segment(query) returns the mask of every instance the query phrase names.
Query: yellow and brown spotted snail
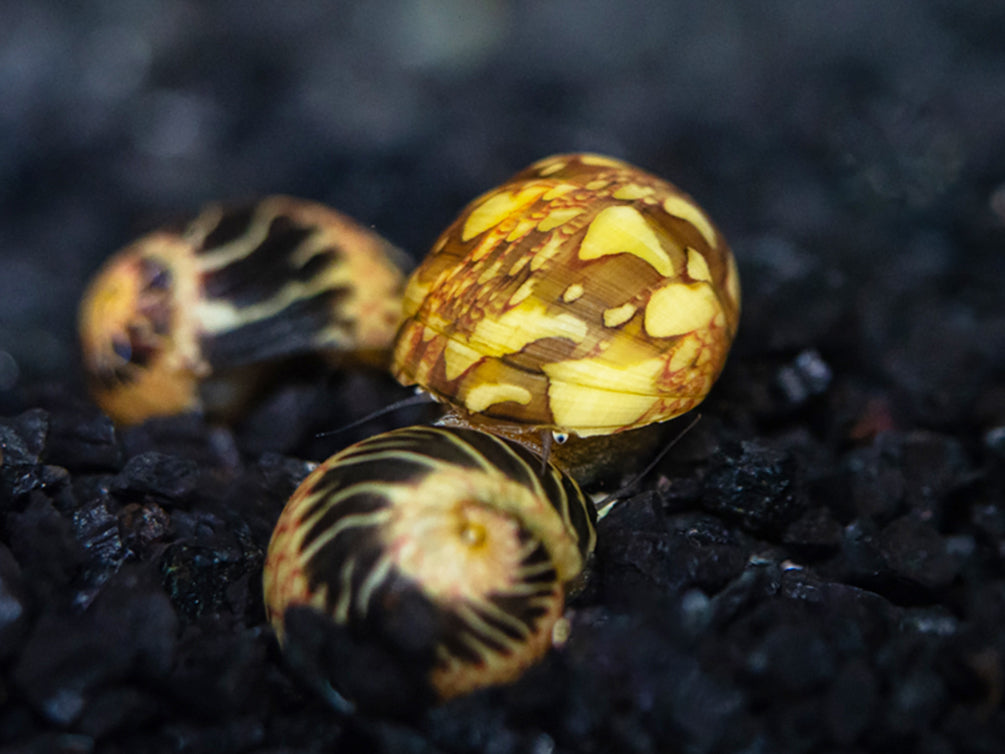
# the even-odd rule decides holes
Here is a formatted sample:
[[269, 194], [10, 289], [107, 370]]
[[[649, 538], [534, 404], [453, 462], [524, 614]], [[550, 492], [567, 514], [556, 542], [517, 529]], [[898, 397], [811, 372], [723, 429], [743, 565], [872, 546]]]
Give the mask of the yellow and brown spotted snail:
[[291, 496], [273, 534], [264, 571], [264, 596], [269, 618], [290, 661], [359, 705], [384, 707], [445, 700], [481, 688], [512, 681], [547, 652], [569, 588], [578, 583], [595, 542], [595, 510], [573, 480], [520, 445], [474, 429], [421, 427], [394, 430], [351, 445], [316, 468]]
[[741, 289], [734, 258], [725, 240], [698, 205], [673, 185], [622, 161], [594, 154], [565, 154], [542, 159], [472, 202], [444, 232], [409, 281], [405, 291], [405, 319], [395, 343], [393, 374], [405, 385], [416, 384], [452, 408], [461, 421], [532, 442], [542, 431], [585, 437], [607, 435], [667, 420], [690, 410], [703, 400], [723, 367], [738, 324]]
[[80, 307], [79, 327], [86, 374], [95, 401], [119, 424], [135, 424], [148, 418], [204, 408], [225, 410], [242, 399], [242, 391], [260, 364], [307, 353], [385, 359], [401, 317], [401, 291], [405, 278], [399, 267], [400, 253], [380, 236], [324, 205], [284, 196], [271, 196], [253, 204], [229, 208], [211, 204], [181, 232], [160, 230], [143, 237], [111, 257], [90, 284]]

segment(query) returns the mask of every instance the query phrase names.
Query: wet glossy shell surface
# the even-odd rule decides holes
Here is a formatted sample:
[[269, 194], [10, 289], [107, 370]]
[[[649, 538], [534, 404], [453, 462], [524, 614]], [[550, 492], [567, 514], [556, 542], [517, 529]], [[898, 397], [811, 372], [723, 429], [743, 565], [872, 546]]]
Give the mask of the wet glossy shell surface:
[[739, 320], [740, 286], [733, 255], [722, 236], [696, 202], [671, 184], [624, 162], [599, 155], [573, 154], [545, 158], [472, 202], [443, 234], [410, 279], [405, 294], [405, 320], [395, 344], [393, 372], [402, 383], [418, 385], [477, 420], [506, 422], [532, 429], [545, 428], [586, 436], [610, 433], [672, 418], [691, 409], [705, 397], [723, 366]]
[[[290, 498], [274, 531], [264, 571], [264, 596], [269, 618], [285, 648], [289, 650], [284, 618], [290, 607], [310, 606], [361, 642], [380, 641], [384, 651], [406, 663], [423, 662], [423, 681], [435, 699], [443, 700], [486, 686], [512, 681], [549, 649], [554, 624], [562, 614], [567, 585], [579, 577], [595, 542], [595, 511], [573, 480], [519, 446], [478, 430], [410, 427], [371, 437], [330, 458], [309, 475]], [[402, 622], [407, 605], [423, 617], [396, 639], [390, 627]], [[330, 683], [350, 696], [354, 679], [333, 677]], [[428, 642], [416, 648], [425, 626]]]

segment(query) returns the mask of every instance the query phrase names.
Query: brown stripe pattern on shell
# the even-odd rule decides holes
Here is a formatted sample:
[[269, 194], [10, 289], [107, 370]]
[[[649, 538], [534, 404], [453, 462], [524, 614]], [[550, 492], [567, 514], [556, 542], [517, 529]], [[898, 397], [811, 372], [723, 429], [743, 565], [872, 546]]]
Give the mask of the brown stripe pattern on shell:
[[253, 204], [230, 207], [210, 205], [182, 231], [160, 230], [145, 236], [111, 257], [91, 282], [80, 307], [80, 331], [85, 368], [95, 399], [118, 423], [131, 424], [150, 417], [200, 408], [199, 384], [210, 375], [306, 353], [387, 354], [401, 317], [400, 299], [405, 277], [396, 263], [401, 254], [384, 239], [324, 205], [283, 196], [271, 196]]
[[417, 384], [477, 420], [509, 422], [531, 429], [546, 428], [586, 436], [610, 433], [672, 418], [693, 408], [705, 397], [723, 366], [739, 320], [740, 286], [733, 255], [719, 232], [694, 201], [671, 184], [623, 162], [599, 155], [571, 154], [545, 158], [472, 202], [442, 235], [406, 287], [403, 324], [396, 341], [393, 370], [403, 384]]
[[[270, 620], [285, 645], [284, 614], [293, 606], [311, 606], [362, 639], [387, 636], [386, 624], [395, 620], [395, 610], [418, 599], [432, 607], [435, 630], [429, 649], [428, 685], [436, 699], [446, 699], [485, 686], [511, 681], [548, 651], [555, 622], [561, 617], [567, 585], [579, 577], [595, 542], [595, 510], [573, 480], [517, 444], [471, 429], [408, 427], [366, 439], [327, 460], [306, 478], [289, 500], [273, 534], [264, 571], [264, 596]], [[331, 678], [335, 689], [352, 688], [352, 679]], [[392, 646], [386, 651], [414, 655], [415, 650]]]

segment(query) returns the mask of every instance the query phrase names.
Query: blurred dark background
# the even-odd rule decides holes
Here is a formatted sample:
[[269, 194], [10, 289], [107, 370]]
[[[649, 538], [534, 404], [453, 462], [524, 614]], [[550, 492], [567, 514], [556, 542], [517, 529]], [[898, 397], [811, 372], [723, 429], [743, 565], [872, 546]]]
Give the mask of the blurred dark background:
[[[86, 280], [106, 255], [164, 221], [189, 216], [208, 200], [285, 192], [325, 201], [373, 226], [418, 258], [464, 203], [535, 159], [557, 151], [594, 150], [622, 157], [674, 181], [696, 197], [725, 232], [741, 261], [746, 295], [740, 352], [813, 346], [841, 350], [843, 339], [876, 337], [878, 350], [898, 345], [893, 379], [920, 367], [941, 381], [916, 408], [916, 421], [940, 424], [974, 408], [942, 405], [968, 386], [964, 371], [998, 369], [1005, 341], [1002, 299], [1005, 190], [1005, 4], [972, 0], [849, 0], [840, 3], [630, 0], [378, 0], [370, 2], [288, 2], [145, 0], [0, 2], [0, 405], [6, 414], [22, 407], [21, 388], [52, 379], [76, 380], [75, 306]], [[986, 330], [986, 352], [962, 355], [979, 363], [958, 364], [955, 352], [940, 355], [940, 344], [976, 327]], [[778, 285], [812, 289], [809, 308], [786, 312], [777, 301]], [[793, 317], [805, 342], [791, 342]], [[839, 335], [853, 311], [856, 329]], [[921, 285], [926, 305], [909, 293]]]
[[[365, 2], [218, 0], [0, 0], [0, 418], [0, 567], [0, 754], [28, 752], [500, 752], [915, 752], [993, 754], [1005, 739], [1005, 122], [1005, 3], [995, 0], [685, 0], [376, 0]], [[337, 375], [319, 396], [338, 395], [327, 417], [293, 387], [232, 432], [186, 416], [121, 431], [65, 395], [81, 388], [74, 315], [84, 284], [107, 255], [162, 223], [191, 217], [206, 201], [284, 192], [329, 203], [376, 229], [419, 259], [465, 203], [543, 155], [581, 149], [613, 154], [669, 179], [694, 196], [730, 240], [742, 272], [744, 308], [735, 348], [697, 426], [601, 525], [591, 582], [573, 604], [571, 642], [514, 686], [457, 701], [404, 727], [378, 717], [340, 717], [290, 678], [264, 619], [259, 587], [264, 550], [281, 506], [317, 454], [298, 442], [401, 395], [371, 376]]]

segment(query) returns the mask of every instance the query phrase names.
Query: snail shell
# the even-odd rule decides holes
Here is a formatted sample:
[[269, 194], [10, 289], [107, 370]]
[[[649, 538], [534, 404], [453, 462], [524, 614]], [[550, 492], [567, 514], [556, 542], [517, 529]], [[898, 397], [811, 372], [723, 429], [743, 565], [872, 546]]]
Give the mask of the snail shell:
[[[521, 446], [477, 430], [419, 426], [390, 431], [352, 445], [317, 467], [291, 496], [274, 531], [264, 570], [264, 596], [268, 617], [289, 658], [311, 656], [310, 674], [320, 675], [343, 696], [371, 706], [380, 704], [367, 686], [380, 666], [389, 691], [406, 701], [442, 701], [477, 689], [514, 680], [550, 648], [553, 627], [562, 615], [565, 593], [579, 578], [595, 542], [595, 510], [574, 481]], [[306, 607], [342, 639], [318, 650], [317, 641], [287, 618]]]
[[[98, 405], [120, 424], [134, 424], [154, 416], [205, 408], [225, 411], [242, 399], [242, 378], [254, 374], [256, 365], [307, 353], [350, 354], [364, 359], [385, 358], [400, 320], [400, 296], [405, 278], [397, 263], [399, 252], [381, 237], [334, 210], [313, 202], [273, 195], [251, 205], [228, 208], [211, 204], [181, 232], [160, 230], [139, 239], [110, 258], [90, 283], [80, 306], [79, 325], [85, 369], [91, 391]], [[207, 405], [211, 379], [226, 375], [214, 388], [224, 387], [215, 405]]]
[[641, 427], [681, 415], [703, 400], [722, 369], [739, 320], [740, 285], [733, 255], [718, 230], [693, 200], [671, 184], [619, 160], [592, 154], [565, 154], [541, 160], [468, 205], [442, 235], [409, 280], [404, 297], [405, 319], [396, 339], [392, 370], [404, 385], [416, 384], [456, 409], [464, 420], [496, 431], [503, 425], [520, 432], [552, 431], [586, 437]]

